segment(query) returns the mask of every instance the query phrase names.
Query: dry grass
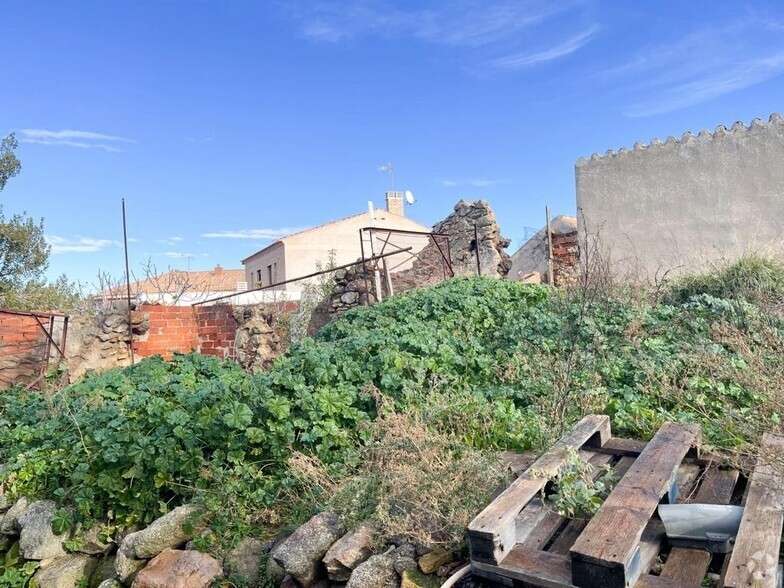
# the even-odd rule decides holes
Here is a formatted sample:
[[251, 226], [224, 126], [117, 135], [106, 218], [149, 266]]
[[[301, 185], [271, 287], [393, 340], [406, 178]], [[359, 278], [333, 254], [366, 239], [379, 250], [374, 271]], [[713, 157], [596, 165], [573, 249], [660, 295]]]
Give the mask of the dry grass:
[[290, 470], [301, 483], [301, 492], [315, 505], [334, 510], [352, 527], [365, 520], [372, 520], [383, 537], [399, 536], [429, 546], [457, 547], [463, 542], [466, 525], [490, 500], [493, 492], [501, 486], [506, 476], [498, 455], [467, 449], [450, 434], [432, 430], [415, 414], [400, 414], [385, 408], [382, 401], [378, 420], [369, 425], [371, 440], [361, 451], [361, 462], [348, 476], [336, 477], [314, 457], [298, 453], [293, 455], [289, 463]]

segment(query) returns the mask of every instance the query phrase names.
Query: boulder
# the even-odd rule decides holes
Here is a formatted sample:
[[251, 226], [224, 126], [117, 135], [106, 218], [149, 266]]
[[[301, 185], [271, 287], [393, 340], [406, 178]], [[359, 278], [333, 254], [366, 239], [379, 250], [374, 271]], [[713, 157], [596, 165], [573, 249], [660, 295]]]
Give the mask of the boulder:
[[26, 560], [38, 560], [58, 558], [64, 558], [68, 555], [63, 546], [63, 542], [67, 537], [63, 535], [55, 535], [52, 529], [52, 519], [57, 509], [57, 505], [52, 501], [37, 501], [30, 504], [18, 517], [18, 523], [20, 527], [20, 553]]
[[96, 559], [87, 555], [78, 554], [62, 557], [48, 561], [39, 568], [33, 576], [33, 580], [37, 588], [73, 588], [81, 581], [88, 580], [98, 563]]
[[98, 562], [89, 579], [89, 588], [98, 588], [101, 584], [107, 580], [115, 580], [115, 557], [107, 557], [98, 561]]
[[133, 580], [138, 572], [146, 566], [147, 560], [135, 558], [134, 544], [135, 538], [138, 532], [134, 532], [125, 536], [121, 542], [114, 562], [116, 578], [124, 584], [130, 584]]
[[434, 576], [426, 575], [415, 569], [406, 569], [402, 575], [400, 588], [438, 588], [441, 586], [441, 582], [440, 578]]
[[28, 506], [28, 501], [26, 498], [22, 497], [15, 502], [6, 512], [2, 521], [2, 526], [0, 526], [0, 533], [13, 536], [18, 535], [21, 529], [19, 525], [18, 518]]
[[145, 529], [133, 534], [133, 554], [136, 559], [146, 559], [151, 558], [161, 553], [164, 549], [178, 547], [194, 537], [201, 528], [201, 522], [203, 509], [197, 505], [191, 504], [178, 507], [156, 520]]
[[398, 575], [393, 568], [394, 560], [387, 554], [376, 555], [371, 557], [361, 564], [353, 571], [345, 588], [397, 588], [399, 581]]
[[272, 551], [271, 556], [285, 571], [306, 588], [312, 586], [317, 579], [320, 564], [331, 545], [346, 532], [338, 516], [334, 513], [325, 512], [314, 516], [306, 523], [298, 528], [295, 532]]
[[260, 540], [250, 537], [246, 537], [233, 549], [228, 552], [225, 559], [225, 566], [228, 573], [234, 574], [242, 580], [243, 584], [251, 588], [256, 588], [260, 583], [260, 565], [265, 553], [265, 546]]
[[418, 562], [420, 570], [425, 574], [431, 574], [437, 571], [440, 566], [453, 562], [453, 558], [452, 553], [443, 549], [436, 549], [424, 555], [420, 558]]
[[345, 535], [331, 546], [323, 559], [326, 568], [330, 579], [334, 581], [343, 582], [348, 580], [353, 570], [372, 555], [372, 543], [375, 530], [371, 524], [365, 523], [356, 530]]
[[132, 584], [132, 588], [209, 588], [219, 578], [223, 576], [223, 570], [218, 561], [206, 554], [196, 551], [165, 549], [153, 559], [137, 575]]

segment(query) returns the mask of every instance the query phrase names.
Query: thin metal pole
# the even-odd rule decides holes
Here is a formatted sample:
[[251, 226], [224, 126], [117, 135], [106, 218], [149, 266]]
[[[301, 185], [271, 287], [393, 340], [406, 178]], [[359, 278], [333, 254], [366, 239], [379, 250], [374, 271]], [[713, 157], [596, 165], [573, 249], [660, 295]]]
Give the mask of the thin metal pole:
[[551, 227], [549, 206], [546, 206], [546, 226], [548, 249], [548, 284], [554, 287], [553, 266], [553, 248]]
[[133, 345], [132, 316], [131, 303], [131, 296], [128, 249], [127, 232], [126, 218], [125, 199], [122, 197], [123, 240], [124, 238], [125, 269], [126, 273], [127, 301], [127, 311], [129, 338], [129, 348], [131, 361], [131, 365], [135, 365], [135, 359]]
[[477, 275], [482, 275], [481, 270], [480, 254], [479, 249], [478, 229], [476, 224], [474, 224], [474, 240], [476, 257], [477, 271]]

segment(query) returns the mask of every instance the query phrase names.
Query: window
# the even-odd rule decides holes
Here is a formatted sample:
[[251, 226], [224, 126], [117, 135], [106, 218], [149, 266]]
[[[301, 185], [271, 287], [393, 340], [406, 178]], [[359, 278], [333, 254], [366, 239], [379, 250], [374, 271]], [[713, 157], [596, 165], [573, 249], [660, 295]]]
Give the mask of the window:
[[256, 272], [257, 283], [260, 284], [261, 284], [262, 278], [262, 273], [261, 269], [258, 269]]
[[268, 285], [273, 283], [273, 266], [268, 264], [267, 268], [268, 280]]

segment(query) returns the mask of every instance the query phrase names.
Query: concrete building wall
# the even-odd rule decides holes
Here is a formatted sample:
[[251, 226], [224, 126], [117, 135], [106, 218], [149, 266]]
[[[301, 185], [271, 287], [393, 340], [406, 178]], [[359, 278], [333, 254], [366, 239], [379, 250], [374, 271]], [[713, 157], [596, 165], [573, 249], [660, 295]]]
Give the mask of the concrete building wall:
[[668, 271], [699, 271], [720, 260], [731, 260], [749, 251], [780, 252], [784, 227], [784, 121], [775, 113], [767, 123], [755, 118], [749, 127], [737, 122], [729, 130], [720, 125], [713, 133], [702, 131], [696, 136], [686, 132], [681, 139], [669, 138], [663, 143], [654, 139], [648, 146], [638, 142], [633, 148], [580, 159], [576, 165], [577, 206], [582, 243], [589, 236], [609, 258], [617, 275], [653, 281]]
[[[305, 275], [318, 271], [318, 265], [326, 266], [329, 261], [330, 251], [334, 251], [334, 261], [337, 266], [356, 261], [361, 255], [359, 236], [359, 229], [371, 225], [370, 213], [363, 213], [285, 237], [278, 243], [245, 260], [244, 263], [250, 287], [257, 287], [257, 271], [262, 270], [262, 285], [266, 285], [267, 266], [278, 263], [278, 282]], [[430, 229], [411, 220], [383, 210], [376, 210], [374, 226], [380, 228], [399, 229], [417, 231], [430, 231]], [[409, 240], [401, 237], [393, 237], [394, 243], [400, 247], [414, 246], [415, 250], [423, 248], [427, 243], [427, 239], [423, 237]], [[302, 284], [294, 282], [283, 287], [289, 291], [297, 291], [302, 289]], [[365, 255], [370, 257], [370, 250], [366, 249]]]
[[[286, 262], [285, 247], [283, 242], [277, 242], [245, 260], [244, 264], [248, 288], [251, 289], [269, 285], [271, 283], [277, 283], [285, 280], [286, 270]], [[272, 282], [269, 281], [269, 268], [272, 267]]]

